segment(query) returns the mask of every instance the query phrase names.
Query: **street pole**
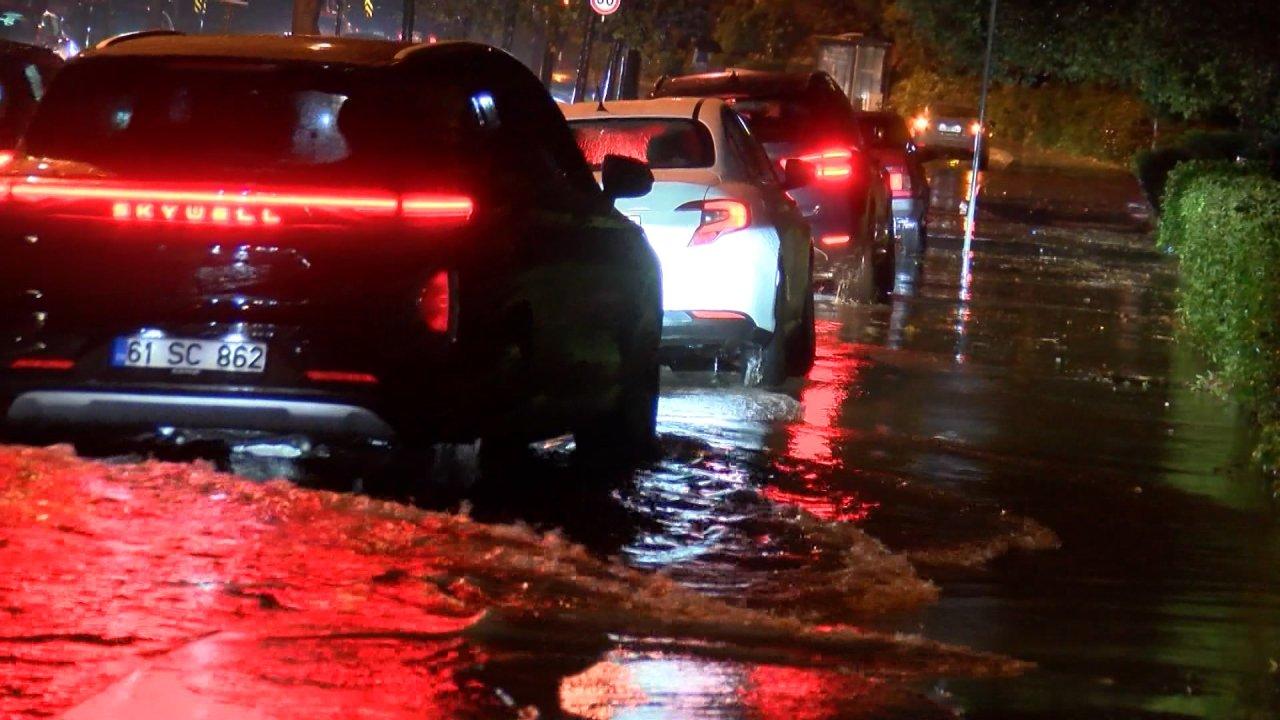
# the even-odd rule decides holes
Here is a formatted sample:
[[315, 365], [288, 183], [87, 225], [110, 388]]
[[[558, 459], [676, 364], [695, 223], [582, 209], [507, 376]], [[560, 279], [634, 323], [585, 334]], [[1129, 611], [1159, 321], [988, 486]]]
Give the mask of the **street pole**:
[[319, 0], [294, 0], [293, 4], [292, 27], [292, 35], [319, 35]]
[[412, 42], [415, 23], [416, 0], [403, 0], [403, 7], [401, 36], [400, 38], [402, 42]]
[[986, 110], [990, 79], [998, 0], [991, 0], [979, 107], [979, 131], [975, 135], [973, 160], [969, 186], [962, 260], [961, 291], [963, 296], [967, 296], [971, 277], [971, 263], [972, 245], [974, 237], [979, 175], [987, 125]]
[[587, 10], [586, 15], [587, 21], [583, 36], [581, 51], [578, 63], [576, 80], [571, 102], [581, 102], [584, 98], [587, 86], [590, 60], [596, 25], [598, 17], [594, 11]]

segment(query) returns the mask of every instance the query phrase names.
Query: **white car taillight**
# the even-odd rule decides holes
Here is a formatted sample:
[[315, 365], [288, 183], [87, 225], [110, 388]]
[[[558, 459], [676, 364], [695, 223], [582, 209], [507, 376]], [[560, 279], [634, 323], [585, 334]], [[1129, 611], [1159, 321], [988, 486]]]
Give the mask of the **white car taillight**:
[[676, 210], [699, 210], [701, 214], [700, 223], [689, 242], [689, 246], [695, 246], [709, 244], [726, 234], [747, 228], [750, 224], [750, 211], [747, 205], [741, 201], [729, 199], [715, 199], [703, 201], [696, 201], [682, 205]]

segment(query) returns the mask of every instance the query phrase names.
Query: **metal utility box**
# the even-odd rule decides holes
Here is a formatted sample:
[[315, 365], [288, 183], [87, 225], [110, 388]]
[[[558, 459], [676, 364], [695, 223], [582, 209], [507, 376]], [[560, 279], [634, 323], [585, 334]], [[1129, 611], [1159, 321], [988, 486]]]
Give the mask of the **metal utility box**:
[[887, 63], [892, 43], [857, 33], [847, 33], [835, 36], [819, 36], [815, 38], [817, 46], [817, 67], [829, 74], [844, 91], [856, 109], [867, 111], [880, 110], [884, 103], [888, 80]]

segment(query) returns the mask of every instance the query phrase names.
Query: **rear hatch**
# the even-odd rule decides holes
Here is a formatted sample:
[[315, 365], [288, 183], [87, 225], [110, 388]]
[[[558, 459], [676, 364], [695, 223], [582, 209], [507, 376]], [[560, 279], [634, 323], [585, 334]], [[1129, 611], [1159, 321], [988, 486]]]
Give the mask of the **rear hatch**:
[[710, 187], [720, 184], [721, 179], [714, 170], [716, 161], [714, 141], [705, 125], [688, 117], [594, 117], [587, 119], [572, 119], [570, 125], [579, 146], [588, 162], [598, 172], [605, 156], [612, 154], [635, 158], [648, 163], [655, 177], [653, 189], [643, 197], [618, 199], [616, 208], [643, 228], [651, 246], [660, 259], [669, 258], [688, 247], [701, 222], [701, 205]]
[[851, 115], [847, 108], [820, 104], [801, 96], [782, 95], [765, 97], [742, 97], [730, 98], [733, 107], [746, 122], [753, 136], [761, 143], [770, 159], [780, 167], [789, 159], [801, 159], [813, 165], [816, 175], [815, 182], [789, 191], [804, 214], [820, 228], [825, 229], [824, 216], [839, 215], [846, 218], [851, 184], [867, 180], [856, 176], [859, 165], [856, 161]]
[[[413, 321], [416, 296], [474, 219], [465, 179], [417, 173], [402, 163], [389, 140], [397, 109], [388, 88], [358, 69], [216, 61], [97, 58], [70, 66], [54, 83], [3, 182], [3, 233], [0, 243], [0, 328], [18, 343], [18, 352], [40, 348], [113, 366], [129, 340], [146, 337], [239, 338], [275, 355], [310, 344], [306, 326], [319, 325], [347, 334], [311, 351], [322, 356]], [[450, 167], [450, 138], [443, 116], [436, 150], [441, 166]]]

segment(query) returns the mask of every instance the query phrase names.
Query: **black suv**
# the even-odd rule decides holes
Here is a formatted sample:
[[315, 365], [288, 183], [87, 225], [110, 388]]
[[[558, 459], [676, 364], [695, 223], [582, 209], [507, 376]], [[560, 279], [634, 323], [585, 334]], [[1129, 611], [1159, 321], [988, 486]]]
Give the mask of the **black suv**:
[[720, 72], [659, 79], [652, 93], [652, 97], [720, 97], [731, 103], [780, 170], [791, 158], [805, 160], [815, 169], [815, 182], [789, 191], [811, 225], [815, 254], [815, 285], [852, 300], [886, 299], [893, 290], [895, 281], [893, 224], [887, 174], [863, 149], [850, 102], [828, 74], [820, 72], [798, 73], [731, 69]]
[[644, 443], [654, 430], [662, 310], [657, 262], [640, 230], [612, 208], [612, 198], [647, 193], [653, 175], [640, 162], [613, 157], [604, 169], [603, 193], [551, 98], [528, 69], [501, 51], [468, 42], [425, 46], [325, 37], [192, 37], [154, 32], [106, 43], [67, 65], [53, 83], [0, 183], [0, 416], [11, 431], [93, 432], [220, 428], [310, 435], [319, 438], [467, 442], [477, 438], [536, 439], [574, 431], [581, 447]]

